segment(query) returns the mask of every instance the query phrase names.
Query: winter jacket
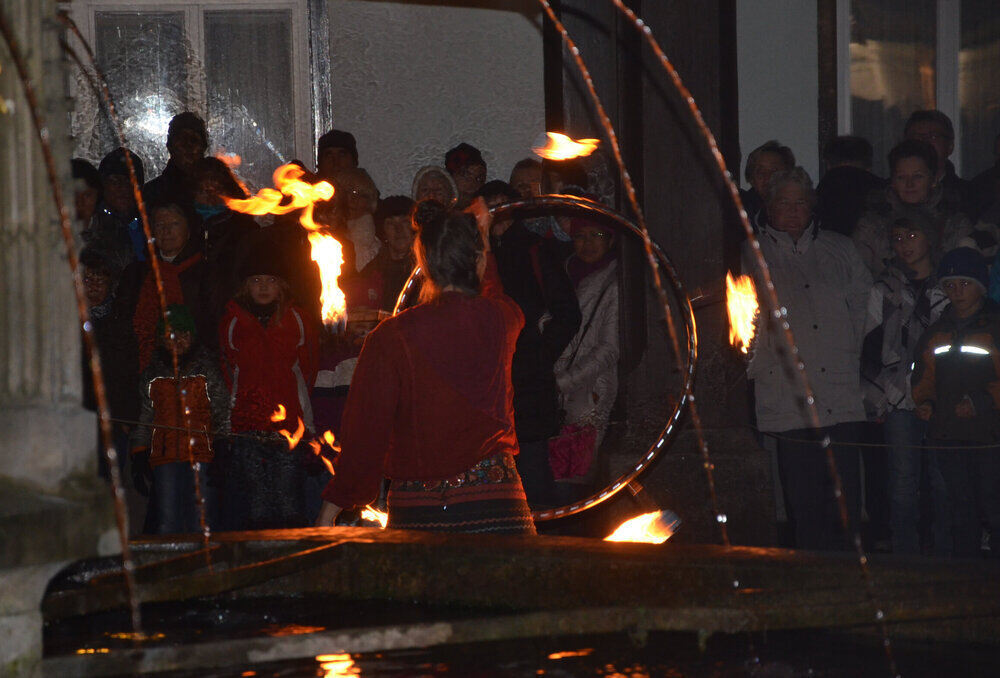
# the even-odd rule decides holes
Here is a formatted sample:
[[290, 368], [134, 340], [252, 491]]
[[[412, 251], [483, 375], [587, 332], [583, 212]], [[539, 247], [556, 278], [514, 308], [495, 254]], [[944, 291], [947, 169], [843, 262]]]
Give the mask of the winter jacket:
[[582, 279], [575, 290], [582, 315], [581, 327], [555, 364], [555, 373], [566, 424], [593, 425], [597, 431], [597, 445], [599, 446], [607, 427], [618, 390], [617, 372], [619, 355], [619, 310], [617, 261], [612, 260], [608, 265]]
[[[195, 319], [199, 341], [214, 349], [216, 336], [208, 302], [208, 290], [207, 267], [204, 261], [199, 242], [192, 237], [172, 262], [158, 260], [166, 305], [183, 304], [189, 307]], [[142, 282], [138, 292], [133, 321], [133, 326], [138, 344], [140, 370], [148, 365], [157, 342], [156, 327], [162, 316], [161, 302], [154, 274], [149, 263], [139, 264]]]
[[[93, 328], [93, 335], [101, 360], [101, 370], [111, 417], [134, 421], [139, 416], [139, 404], [136, 396], [139, 386], [138, 351], [130, 316], [125, 313], [112, 295], [103, 304], [90, 308], [90, 317]], [[83, 405], [90, 410], [97, 411], [97, 403], [92, 374], [86, 352], [81, 353], [83, 381]]]
[[862, 384], [864, 389], [866, 410], [870, 418], [880, 419], [893, 410], [911, 410], [915, 407], [910, 394], [910, 381], [918, 341], [927, 327], [937, 320], [948, 304], [947, 298], [932, 276], [924, 281], [914, 281], [909, 278], [899, 262], [895, 258], [874, 284], [869, 299], [865, 329], [866, 333], [862, 353]]
[[[239, 290], [243, 282], [242, 271], [254, 235], [260, 230], [251, 216], [228, 210], [228, 209], [203, 221], [203, 249], [205, 261], [207, 266], [206, 301], [212, 329], [216, 328], [221, 320], [228, 302]], [[215, 336], [214, 330], [212, 334], [213, 340]]]
[[996, 219], [996, 207], [1000, 201], [1000, 159], [993, 166], [975, 177], [969, 182], [973, 205], [971, 217], [976, 220], [981, 219], [989, 222]]
[[859, 220], [851, 236], [861, 256], [873, 277], [879, 276], [893, 256], [889, 237], [892, 225], [897, 218], [904, 217], [913, 210], [923, 209], [938, 226], [939, 242], [938, 255], [960, 246], [970, 246], [982, 250], [989, 245], [977, 243], [970, 220], [945, 198], [945, 193], [939, 184], [933, 191], [928, 201], [921, 205], [904, 205], [890, 187], [886, 189], [883, 196], [872, 202], [866, 212]]
[[167, 164], [160, 176], [147, 182], [142, 189], [143, 198], [145, 203], [150, 205], [169, 202], [187, 206], [193, 206], [195, 189], [192, 177], [187, 174], [171, 159]]
[[[130, 438], [130, 448], [135, 453], [149, 448], [151, 466], [184, 461], [209, 462], [213, 459], [211, 440], [229, 432], [229, 392], [211, 352], [198, 344], [185, 356], [179, 357], [180, 388], [174, 374], [172, 356], [164, 349], [159, 349], [148, 367], [142, 375], [140, 425], [134, 429]], [[182, 429], [189, 429], [194, 432], [190, 436]], [[185, 414], [184, 406], [190, 413]]]
[[390, 312], [394, 310], [396, 302], [403, 286], [413, 270], [414, 260], [412, 256], [407, 256], [400, 260], [392, 260], [388, 247], [383, 247], [373, 259], [364, 267], [359, 276], [365, 280], [370, 290], [375, 290], [377, 297], [371, 307], [377, 307], [384, 311]]
[[[930, 326], [919, 342], [913, 376], [912, 398], [916, 405], [931, 404], [934, 410], [929, 423], [928, 437], [943, 440], [953, 440], [978, 443], [991, 443], [1000, 440], [1000, 306], [986, 298], [980, 311], [969, 319], [958, 319], [950, 306], [938, 321]], [[966, 398], [971, 399], [976, 415], [969, 420], [956, 417], [955, 406]]]
[[101, 254], [119, 273], [135, 260], [145, 260], [145, 237], [140, 219], [137, 215], [121, 216], [113, 213], [106, 207], [100, 206], [88, 226], [81, 234], [84, 242], [87, 247]]
[[525, 317], [524, 328], [519, 336], [511, 370], [514, 393], [514, 412], [518, 438], [522, 443], [548, 439], [558, 431], [561, 419], [554, 370], [555, 363], [579, 329], [581, 314], [573, 287], [551, 241], [528, 231], [521, 222], [515, 221], [493, 245], [500, 278], [505, 292], [518, 304]]
[[[779, 301], [785, 310], [813, 392], [821, 426], [865, 420], [860, 381], [860, 353], [871, 280], [869, 272], [849, 239], [812, 224], [795, 243], [786, 233], [767, 228], [759, 235], [760, 251], [768, 265]], [[756, 414], [760, 430], [774, 432], [813, 427], [806, 413], [804, 390], [789, 357], [784, 333], [767, 304], [765, 289], [756, 260], [748, 243], [744, 248], [744, 268], [754, 276], [760, 299], [761, 311], [747, 376], [755, 381]]]
[[362, 506], [375, 499], [382, 477], [398, 480], [444, 480], [464, 471], [490, 455], [519, 452], [512, 408], [511, 361], [524, 319], [519, 306], [503, 293], [493, 257], [489, 255], [480, 295], [470, 296], [453, 290], [382, 322], [367, 336], [355, 369], [343, 417], [340, 455], [334, 476], [323, 493], [325, 499], [341, 507]]
[[[318, 354], [316, 328], [297, 307], [289, 306], [277, 317], [269, 318], [266, 325], [236, 301], [230, 301], [219, 329], [219, 340], [223, 361], [223, 373], [231, 390], [231, 422], [233, 431], [294, 431], [300, 418], [307, 430], [314, 431], [314, 426], [309, 396], [315, 377]], [[273, 423], [270, 416], [275, 413], [279, 405], [285, 406], [286, 419]]]
[[884, 189], [886, 182], [865, 169], [851, 166], [838, 166], [827, 171], [816, 188], [817, 202], [815, 210], [821, 227], [850, 237], [858, 221], [865, 211], [871, 194]]

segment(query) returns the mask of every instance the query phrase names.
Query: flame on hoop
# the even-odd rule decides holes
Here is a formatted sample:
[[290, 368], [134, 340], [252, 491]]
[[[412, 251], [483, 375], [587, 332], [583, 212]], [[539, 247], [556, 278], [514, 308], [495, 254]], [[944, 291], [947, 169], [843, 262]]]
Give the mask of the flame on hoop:
[[610, 535], [603, 540], [607, 541], [618, 542], [631, 542], [661, 544], [670, 538], [681, 521], [676, 515], [669, 511], [655, 511], [640, 515], [625, 521]]
[[278, 404], [276, 409], [274, 413], [270, 416], [270, 420], [275, 423], [283, 421], [286, 419], [287, 414], [285, 406], [282, 404]]
[[367, 506], [361, 511], [360, 518], [370, 521], [379, 523], [382, 529], [386, 527], [388, 518], [387, 514], [371, 507], [372, 506]]
[[574, 140], [566, 135], [555, 132], [545, 132], [548, 139], [546, 145], [533, 147], [533, 151], [538, 155], [546, 159], [559, 161], [591, 155], [601, 142], [597, 139], [584, 139]]
[[746, 354], [755, 334], [755, 322], [759, 308], [755, 287], [752, 278], [746, 274], [734, 279], [731, 274], [727, 274], [726, 282], [727, 292], [727, 305], [730, 327], [730, 343]]

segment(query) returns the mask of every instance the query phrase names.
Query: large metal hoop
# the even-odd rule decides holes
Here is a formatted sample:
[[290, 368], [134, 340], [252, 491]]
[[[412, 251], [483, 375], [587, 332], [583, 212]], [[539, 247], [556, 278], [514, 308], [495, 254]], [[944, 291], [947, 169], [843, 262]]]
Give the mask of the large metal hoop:
[[[681, 394], [659, 435], [633, 467], [599, 491], [580, 501], [561, 507], [534, 511], [532, 515], [536, 522], [566, 517], [589, 509], [612, 497], [626, 487], [654, 461], [670, 440], [674, 438], [679, 430], [678, 423], [693, 391], [694, 374], [697, 362], [697, 336], [695, 318], [691, 302], [671, 261], [656, 243], [651, 244], [657, 263], [669, 282], [684, 325], [687, 347], [684, 382]], [[601, 203], [570, 195], [547, 195], [530, 199], [501, 204], [491, 208], [490, 212], [493, 217], [516, 212], [550, 212], [555, 209], [580, 212], [601, 217], [642, 239], [643, 232], [623, 215]], [[395, 315], [406, 303], [415, 283], [422, 277], [419, 267], [414, 269], [402, 288], [394, 310]], [[668, 306], [663, 313], [672, 313]]]

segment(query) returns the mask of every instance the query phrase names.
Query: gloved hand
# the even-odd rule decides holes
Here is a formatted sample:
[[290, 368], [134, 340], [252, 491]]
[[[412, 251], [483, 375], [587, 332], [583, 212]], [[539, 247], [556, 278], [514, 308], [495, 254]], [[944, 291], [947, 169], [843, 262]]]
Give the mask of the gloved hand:
[[148, 497], [150, 492], [150, 488], [152, 481], [152, 472], [149, 462], [150, 452], [148, 448], [143, 448], [135, 450], [131, 456], [131, 464], [130, 469], [134, 487], [143, 496]]

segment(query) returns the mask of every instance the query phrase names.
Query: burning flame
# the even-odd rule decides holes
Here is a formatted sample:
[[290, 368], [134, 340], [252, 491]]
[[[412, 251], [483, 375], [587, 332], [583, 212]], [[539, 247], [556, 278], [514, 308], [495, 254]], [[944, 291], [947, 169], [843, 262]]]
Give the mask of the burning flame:
[[362, 511], [360, 515], [362, 519], [374, 522], [378, 522], [383, 529], [387, 526], [388, 517], [386, 513], [377, 510], [367, 505]]
[[287, 415], [285, 406], [282, 404], [278, 404], [276, 409], [274, 413], [270, 416], [270, 420], [275, 423], [280, 422], [285, 420]]
[[325, 671], [325, 678], [342, 678], [360, 675], [360, 670], [355, 665], [349, 654], [327, 654], [317, 656], [316, 661], [320, 663], [320, 668]]
[[334, 196], [334, 187], [326, 181], [310, 184], [302, 180], [305, 171], [297, 165], [286, 163], [275, 170], [273, 178], [276, 189], [268, 188], [261, 189], [255, 196], [245, 199], [226, 199], [227, 206], [232, 210], [255, 215], [273, 214], [279, 215], [302, 209], [299, 222], [309, 233], [309, 240], [312, 247], [312, 258], [319, 265], [322, 284], [321, 298], [324, 324], [329, 327], [337, 324], [346, 317], [346, 298], [337, 285], [343, 262], [342, 245], [329, 234], [321, 232], [322, 227], [313, 220], [314, 203], [328, 200]]
[[314, 454], [322, 461], [331, 475], [335, 475], [335, 471], [331, 460], [322, 454], [322, 445], [318, 440], [313, 440], [309, 442]]
[[300, 441], [304, 433], [305, 429], [304, 424], [301, 418], [298, 418], [298, 422], [297, 427], [294, 433], [290, 433], [285, 430], [279, 430], [278, 433], [285, 437], [288, 443], [290, 449], [294, 449]]
[[332, 448], [339, 451], [339, 447], [335, 445], [335, 435], [330, 431], [328, 430], [323, 433], [323, 438], [326, 443]]
[[547, 659], [554, 660], [575, 657], [583, 657], [588, 656], [594, 652], [593, 648], [585, 648], [580, 650], [556, 652], [549, 655]]
[[681, 520], [670, 511], [655, 511], [640, 515], [625, 521], [610, 535], [604, 539], [605, 541], [646, 543], [661, 544], [671, 537]]
[[243, 163], [240, 155], [233, 153], [228, 153], [223, 149], [215, 154], [216, 158], [226, 164], [230, 169], [234, 169], [238, 167]]
[[727, 303], [730, 327], [730, 343], [746, 354], [753, 339], [755, 331], [755, 321], [759, 308], [754, 284], [751, 276], [743, 275], [735, 280], [731, 274], [727, 274], [726, 282], [727, 290]]
[[549, 140], [545, 146], [537, 146], [532, 149], [536, 154], [546, 159], [560, 161], [589, 155], [596, 149], [600, 142], [598, 139], [584, 139], [574, 140], [564, 134], [553, 132], [545, 132]]

